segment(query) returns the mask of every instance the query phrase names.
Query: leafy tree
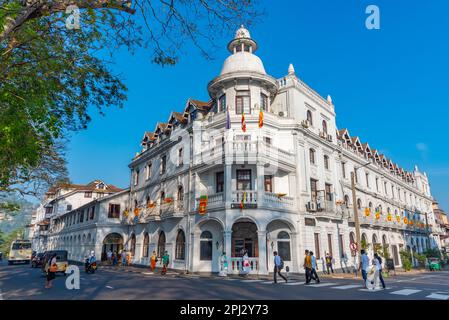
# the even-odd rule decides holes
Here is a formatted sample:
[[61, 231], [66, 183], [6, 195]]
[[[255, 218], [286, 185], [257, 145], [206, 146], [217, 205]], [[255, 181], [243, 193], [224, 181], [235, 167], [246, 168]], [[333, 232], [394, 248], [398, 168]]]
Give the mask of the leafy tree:
[[[102, 115], [106, 107], [114, 106], [121, 107], [126, 99], [126, 88], [119, 76], [112, 73], [108, 56], [121, 46], [126, 46], [132, 53], [138, 46], [147, 50], [153, 62], [163, 65], [172, 65], [177, 62], [186, 41], [193, 43], [205, 57], [210, 57], [209, 47], [213, 47], [215, 37], [234, 28], [239, 23], [250, 23], [259, 16], [252, 1], [246, 0], [226, 0], [216, 1], [194, 0], [186, 1], [122, 0], [0, 0], [0, 192], [18, 192], [22, 194], [38, 195], [50, 185], [65, 178], [67, 174], [64, 157], [64, 147], [71, 132], [86, 128], [90, 118], [89, 111], [91, 107], [96, 108]], [[68, 29], [65, 22], [68, 17], [65, 13], [70, 5], [76, 5], [81, 11], [81, 29]]]
[[11, 232], [4, 236], [3, 235], [3, 240], [1, 244], [0, 245], [0, 252], [2, 252], [4, 256], [4, 257], [8, 256], [10, 249], [11, 243], [18, 238], [18, 234], [22, 235], [24, 234], [24, 230], [22, 227]]
[[405, 271], [410, 271], [412, 267], [412, 257], [410, 252], [402, 250], [402, 251], [399, 252], [401, 257], [402, 265]]

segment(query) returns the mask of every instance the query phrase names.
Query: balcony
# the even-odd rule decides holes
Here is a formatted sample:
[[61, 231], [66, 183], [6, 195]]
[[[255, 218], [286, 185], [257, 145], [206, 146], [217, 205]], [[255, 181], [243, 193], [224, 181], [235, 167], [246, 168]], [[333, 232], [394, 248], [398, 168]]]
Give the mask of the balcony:
[[[240, 257], [231, 257], [230, 262], [230, 264], [228, 268], [228, 272], [232, 274], [243, 274], [243, 259]], [[256, 274], [258, 273], [259, 265], [259, 260], [256, 256], [256, 258], [249, 258], [250, 270], [249, 274]]]
[[310, 213], [314, 216], [319, 218], [338, 219], [343, 219], [344, 215], [344, 210], [338, 206], [331, 200], [317, 200], [313, 199], [306, 204], [306, 211]]
[[234, 141], [230, 142], [232, 155], [235, 157], [235, 161], [238, 163], [245, 161], [250, 163], [258, 160], [265, 164], [284, 166], [287, 168], [295, 170], [296, 166], [295, 158], [294, 154], [291, 153], [273, 146], [262, 141]]

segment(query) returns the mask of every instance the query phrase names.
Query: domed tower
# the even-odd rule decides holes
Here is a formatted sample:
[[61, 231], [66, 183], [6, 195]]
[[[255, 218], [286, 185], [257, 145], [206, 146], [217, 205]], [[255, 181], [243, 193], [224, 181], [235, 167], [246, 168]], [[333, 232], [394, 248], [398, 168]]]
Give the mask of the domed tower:
[[252, 39], [248, 30], [242, 26], [236, 31], [234, 39], [229, 42], [227, 48], [231, 54], [224, 62], [220, 74], [208, 83], [208, 91], [211, 98], [217, 101], [217, 112], [224, 112], [228, 106], [230, 111], [234, 111], [238, 114], [244, 113], [250, 114], [261, 108], [269, 112], [269, 104], [271, 99], [277, 90], [277, 84], [275, 79], [267, 74], [260, 58], [254, 54], [258, 48], [257, 43]]

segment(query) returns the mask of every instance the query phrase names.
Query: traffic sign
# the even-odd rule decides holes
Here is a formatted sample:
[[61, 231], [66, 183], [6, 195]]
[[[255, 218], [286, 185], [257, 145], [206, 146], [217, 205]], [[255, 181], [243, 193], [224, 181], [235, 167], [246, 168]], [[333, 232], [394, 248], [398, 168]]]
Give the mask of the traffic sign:
[[353, 243], [350, 244], [350, 248], [352, 251], [356, 251], [357, 249], [357, 244], [353, 242]]

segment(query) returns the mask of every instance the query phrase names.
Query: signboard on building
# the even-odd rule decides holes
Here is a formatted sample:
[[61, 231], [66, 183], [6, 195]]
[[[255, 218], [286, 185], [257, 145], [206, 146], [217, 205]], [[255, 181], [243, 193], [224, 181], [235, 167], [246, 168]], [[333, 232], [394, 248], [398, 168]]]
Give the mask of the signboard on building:
[[242, 205], [241, 203], [232, 203], [231, 205], [231, 209], [256, 209], [257, 208], [257, 204], [253, 203], [243, 203], [243, 208], [241, 207]]

